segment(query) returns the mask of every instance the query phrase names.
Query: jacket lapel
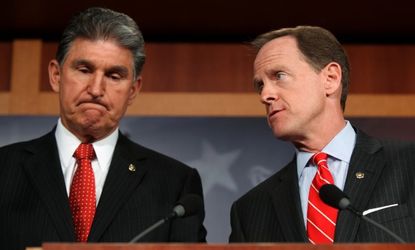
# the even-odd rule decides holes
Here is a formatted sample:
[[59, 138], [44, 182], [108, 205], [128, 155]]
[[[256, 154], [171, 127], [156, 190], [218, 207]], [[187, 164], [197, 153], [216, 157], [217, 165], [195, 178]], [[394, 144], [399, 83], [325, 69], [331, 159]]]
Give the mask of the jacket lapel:
[[67, 195], [56, 143], [53, 131], [37, 140], [25, 149], [30, 152], [31, 152], [32, 156], [28, 158], [24, 165], [24, 168], [27, 173], [30, 180], [39, 194], [39, 196], [48, 212], [52, 221], [54, 224], [61, 241], [74, 241], [74, 235], [73, 224]]
[[280, 177], [279, 181], [271, 191], [270, 193], [278, 220], [281, 224], [282, 231], [284, 235], [285, 240], [289, 242], [307, 242], [305, 228], [302, 215], [300, 201], [298, 183], [298, 179], [296, 169], [295, 158], [288, 165], [285, 173]]
[[88, 240], [94, 242], [98, 241], [109, 225], [118, 211], [125, 203], [134, 192], [144, 176], [147, 170], [147, 167], [144, 160], [146, 157], [142, 154], [131, 149], [132, 142], [120, 133], [114, 152], [110, 167], [96, 212], [94, 220]]
[[[347, 176], [344, 192], [349, 196], [351, 203], [358, 211], [362, 211], [367, 206], [376, 183], [385, 165], [384, 155], [382, 153], [382, 145], [375, 139], [368, 136], [361, 131], [357, 131], [357, 139], [355, 148], [352, 155]], [[337, 223], [335, 241], [338, 242], [354, 242], [359, 228], [360, 218], [348, 211], [340, 211]]]

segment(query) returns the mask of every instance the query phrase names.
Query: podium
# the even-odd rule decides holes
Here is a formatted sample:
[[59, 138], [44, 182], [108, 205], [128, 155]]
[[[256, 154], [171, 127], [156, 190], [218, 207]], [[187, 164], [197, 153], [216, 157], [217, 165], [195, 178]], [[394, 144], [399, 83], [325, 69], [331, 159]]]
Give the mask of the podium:
[[46, 243], [37, 249], [48, 250], [415, 250], [415, 244], [374, 243], [341, 243], [330, 245], [317, 245], [293, 243], [243, 243], [221, 244], [215, 244], [191, 243], [187, 244], [179, 243], [156, 243], [152, 244], [142, 243], [131, 244], [123, 243]]

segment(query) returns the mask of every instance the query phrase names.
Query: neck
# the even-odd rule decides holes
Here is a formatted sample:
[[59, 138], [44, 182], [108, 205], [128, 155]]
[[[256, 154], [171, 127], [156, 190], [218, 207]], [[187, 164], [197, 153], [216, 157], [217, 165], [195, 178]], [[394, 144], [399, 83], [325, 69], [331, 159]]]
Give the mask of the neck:
[[314, 153], [319, 152], [344, 128], [346, 124], [346, 122], [342, 116], [337, 119], [333, 119], [329, 122], [319, 124], [318, 128], [310, 131], [311, 132], [302, 137], [292, 141], [294, 145], [297, 149], [301, 151]]

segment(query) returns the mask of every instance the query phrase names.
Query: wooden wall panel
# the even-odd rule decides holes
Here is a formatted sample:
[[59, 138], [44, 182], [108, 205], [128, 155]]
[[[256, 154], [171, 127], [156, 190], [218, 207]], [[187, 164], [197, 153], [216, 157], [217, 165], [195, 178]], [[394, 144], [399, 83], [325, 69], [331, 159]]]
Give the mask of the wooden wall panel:
[[[143, 73], [143, 92], [221, 92], [234, 93], [253, 92], [252, 77], [252, 66], [255, 54], [247, 45], [231, 43], [216, 44], [212, 43], [147, 43], [146, 48], [147, 58]], [[351, 80], [350, 93], [367, 94], [402, 94], [415, 93], [415, 45], [345, 45], [351, 64]], [[50, 91], [47, 69], [48, 62], [54, 57], [57, 46], [56, 42], [43, 42], [42, 47], [41, 78], [41, 91]]]
[[146, 46], [147, 56], [147, 61], [144, 67], [143, 76], [143, 91], [166, 92], [232, 92], [250, 92], [253, 90], [251, 82], [252, 76], [252, 64], [254, 55], [246, 46], [239, 44], [175, 44], [151, 43]]
[[35, 113], [38, 111], [39, 101], [38, 95], [39, 91], [40, 68], [41, 60], [41, 51], [42, 43], [38, 40], [17, 40], [13, 42], [13, 53], [11, 73], [11, 93], [9, 110], [13, 114], [26, 114]]
[[0, 92], [5, 92], [10, 90], [10, 80], [11, 68], [12, 48], [12, 43], [10, 42], [0, 42]]
[[55, 52], [56, 54], [58, 44], [55, 42], [43, 42], [42, 45], [40, 71], [40, 77], [41, 75], [40, 82], [40, 91], [52, 91], [52, 90], [49, 83], [48, 70], [48, 65], [50, 61], [51, 60], [55, 58]]
[[[249, 48], [239, 44], [165, 44], [149, 43], [147, 47], [148, 60], [144, 70], [144, 88], [128, 111], [127, 115], [166, 116], [264, 116], [264, 110], [251, 84], [253, 55]], [[350, 55], [352, 67], [352, 89], [346, 109], [346, 116], [388, 116], [415, 117], [415, 89], [412, 83], [415, 78], [412, 69], [415, 65], [415, 45], [372, 46], [368, 45], [347, 45], [346, 48]], [[49, 90], [47, 67], [49, 60], [54, 57], [56, 43], [45, 43], [39, 40], [15, 40], [12, 47], [11, 80], [10, 91], [0, 92], [0, 114], [47, 115], [56, 115], [59, 111], [57, 95]]]
[[[147, 57], [143, 72], [143, 91], [148, 92], [249, 92], [253, 90], [251, 82], [252, 74], [252, 64], [254, 55], [246, 46], [238, 44], [198, 44], [176, 43], [148, 43], [146, 46], [146, 53]], [[47, 68], [49, 61], [54, 58], [57, 47], [57, 43], [51, 42], [44, 42], [42, 47], [41, 86], [41, 91], [50, 91]]]
[[6, 93], [0, 92], [0, 115], [3, 114], [7, 114], [11, 113], [9, 111], [10, 94]]
[[351, 64], [351, 81], [350, 92], [362, 94], [400, 94], [415, 93], [415, 45], [347, 45], [346, 48]]

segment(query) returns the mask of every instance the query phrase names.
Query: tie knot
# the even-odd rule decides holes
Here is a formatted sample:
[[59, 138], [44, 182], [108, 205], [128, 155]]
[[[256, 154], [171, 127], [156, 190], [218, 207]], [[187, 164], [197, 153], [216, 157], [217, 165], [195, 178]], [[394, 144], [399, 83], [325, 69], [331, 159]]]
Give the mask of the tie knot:
[[93, 147], [92, 144], [88, 143], [81, 143], [75, 151], [74, 153], [74, 157], [78, 160], [86, 159], [93, 160], [95, 157], [95, 152]]
[[321, 166], [319, 165], [323, 163], [326, 165], [327, 159], [327, 154], [322, 152], [317, 152], [319, 153], [314, 154], [312, 159], [314, 164], [317, 166]]

